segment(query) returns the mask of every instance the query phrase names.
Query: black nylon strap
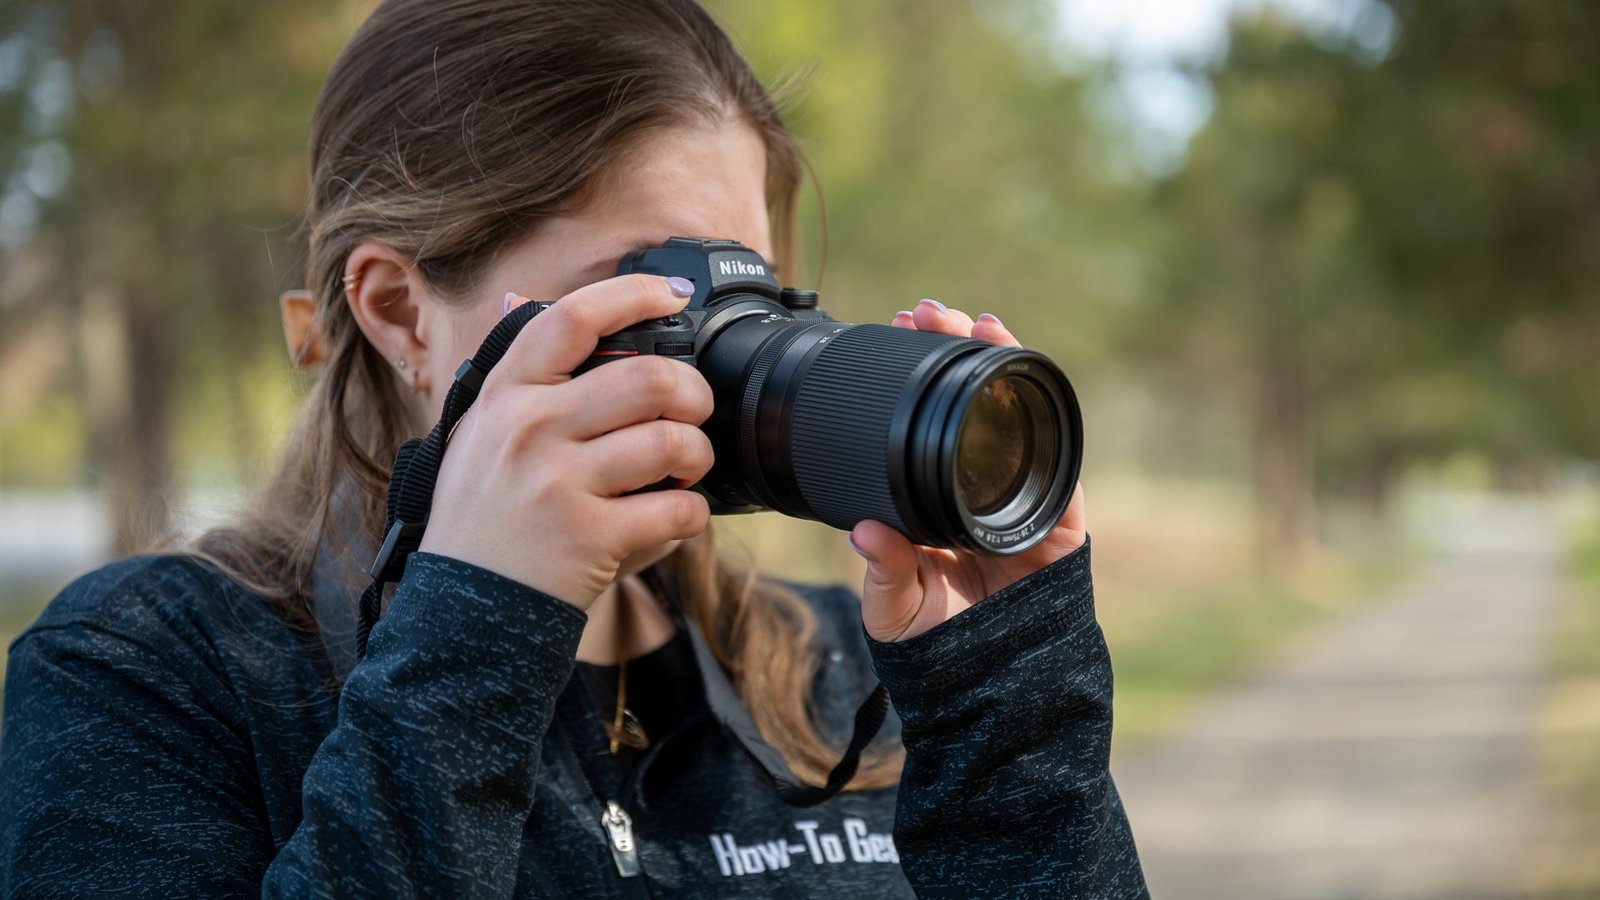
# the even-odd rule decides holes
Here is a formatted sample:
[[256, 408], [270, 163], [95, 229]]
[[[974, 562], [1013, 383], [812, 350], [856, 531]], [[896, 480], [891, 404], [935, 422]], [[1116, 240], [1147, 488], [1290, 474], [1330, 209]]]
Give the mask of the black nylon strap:
[[817, 786], [804, 783], [795, 775], [782, 755], [763, 738], [699, 630], [691, 621], [679, 623], [688, 632], [705, 688], [707, 701], [714, 717], [736, 738], [746, 751], [768, 774], [781, 798], [786, 804], [801, 808], [815, 806], [837, 795], [856, 774], [862, 753], [880, 729], [886, 717], [888, 705], [887, 689], [879, 682], [857, 710], [851, 739], [839, 763], [830, 771], [826, 785]]
[[370, 633], [380, 616], [385, 585], [400, 580], [408, 557], [419, 547], [427, 522], [440, 464], [453, 429], [477, 397], [486, 374], [497, 364], [525, 325], [549, 304], [529, 302], [510, 311], [491, 331], [472, 358], [461, 365], [446, 396], [440, 420], [425, 439], [411, 439], [401, 445], [392, 468], [386, 506], [385, 537], [368, 573], [374, 578], [360, 599], [356, 659], [363, 658]]
[[[456, 424], [475, 400], [489, 371], [500, 361], [524, 326], [549, 303], [528, 303], [511, 310], [489, 333], [473, 357], [459, 367], [444, 403], [441, 418], [425, 439], [409, 439], [399, 448], [391, 474], [386, 506], [385, 538], [368, 572], [374, 578], [360, 599], [356, 659], [364, 657], [370, 632], [380, 617], [385, 586], [400, 579], [410, 554], [417, 551], [424, 533], [442, 458]], [[764, 740], [697, 627], [680, 615], [680, 626], [689, 634], [713, 716], [767, 772], [783, 801], [795, 807], [815, 806], [838, 794], [856, 773], [862, 752], [883, 725], [888, 707], [887, 690], [879, 683], [856, 712], [853, 735], [843, 757], [830, 773], [825, 786], [806, 785], [796, 777], [780, 753]]]

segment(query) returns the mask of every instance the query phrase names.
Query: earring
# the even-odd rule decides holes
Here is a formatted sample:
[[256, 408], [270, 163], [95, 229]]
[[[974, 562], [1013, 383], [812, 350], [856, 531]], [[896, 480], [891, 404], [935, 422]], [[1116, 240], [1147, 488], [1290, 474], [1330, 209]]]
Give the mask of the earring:
[[344, 289], [346, 293], [352, 293], [357, 289], [362, 276], [358, 273], [349, 273], [342, 277]]
[[[414, 394], [420, 394], [422, 390], [420, 379], [421, 374], [419, 369], [413, 369], [411, 373], [411, 388]], [[402, 372], [406, 371], [409, 362], [404, 358], [400, 358], [396, 360], [396, 367]]]

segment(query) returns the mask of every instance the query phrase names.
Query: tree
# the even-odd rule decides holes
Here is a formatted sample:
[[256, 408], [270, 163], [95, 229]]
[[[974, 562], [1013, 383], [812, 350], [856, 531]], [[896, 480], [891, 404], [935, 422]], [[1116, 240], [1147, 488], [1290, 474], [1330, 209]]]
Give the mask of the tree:
[[64, 174], [58, 190], [23, 198], [40, 209], [37, 221], [10, 252], [12, 259], [28, 256], [49, 273], [12, 304], [15, 320], [64, 314], [64, 330], [76, 347], [72, 389], [79, 393], [90, 433], [90, 471], [102, 474], [112, 502], [118, 550], [129, 551], [168, 534], [177, 410], [226, 390], [212, 409], [230, 417], [242, 449], [254, 448], [248, 416], [242, 414], [243, 374], [257, 369], [277, 330], [271, 285], [290, 286], [299, 278], [284, 261], [299, 261], [291, 233], [303, 192], [303, 143], [317, 84], [344, 36], [337, 10], [306, 2], [238, 5], [202, 2], [40, 2], [21, 10], [7, 26], [25, 42], [32, 65], [8, 96], [49, 97], [53, 112], [42, 117], [37, 102], [8, 105], [14, 138], [3, 146], [13, 172], [37, 164], [41, 153], [55, 159]]

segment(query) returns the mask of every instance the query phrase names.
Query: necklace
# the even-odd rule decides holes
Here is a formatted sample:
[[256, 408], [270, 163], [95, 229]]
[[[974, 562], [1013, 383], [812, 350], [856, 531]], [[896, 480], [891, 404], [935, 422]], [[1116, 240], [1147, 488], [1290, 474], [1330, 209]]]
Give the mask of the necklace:
[[639, 719], [626, 705], [627, 677], [627, 661], [626, 657], [630, 603], [626, 589], [620, 581], [617, 586], [616, 635], [616, 649], [618, 662], [617, 689], [613, 718], [607, 731], [610, 739], [609, 748], [611, 754], [616, 755], [624, 744], [635, 750], [645, 750], [649, 745], [650, 741]]

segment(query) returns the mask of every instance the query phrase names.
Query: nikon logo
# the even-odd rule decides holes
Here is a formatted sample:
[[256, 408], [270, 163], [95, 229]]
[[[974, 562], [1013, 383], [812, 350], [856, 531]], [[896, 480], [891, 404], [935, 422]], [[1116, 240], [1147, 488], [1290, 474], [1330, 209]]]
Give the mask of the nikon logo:
[[767, 272], [763, 265], [747, 263], [742, 261], [735, 260], [719, 262], [719, 274], [724, 276], [731, 275], [766, 276]]

